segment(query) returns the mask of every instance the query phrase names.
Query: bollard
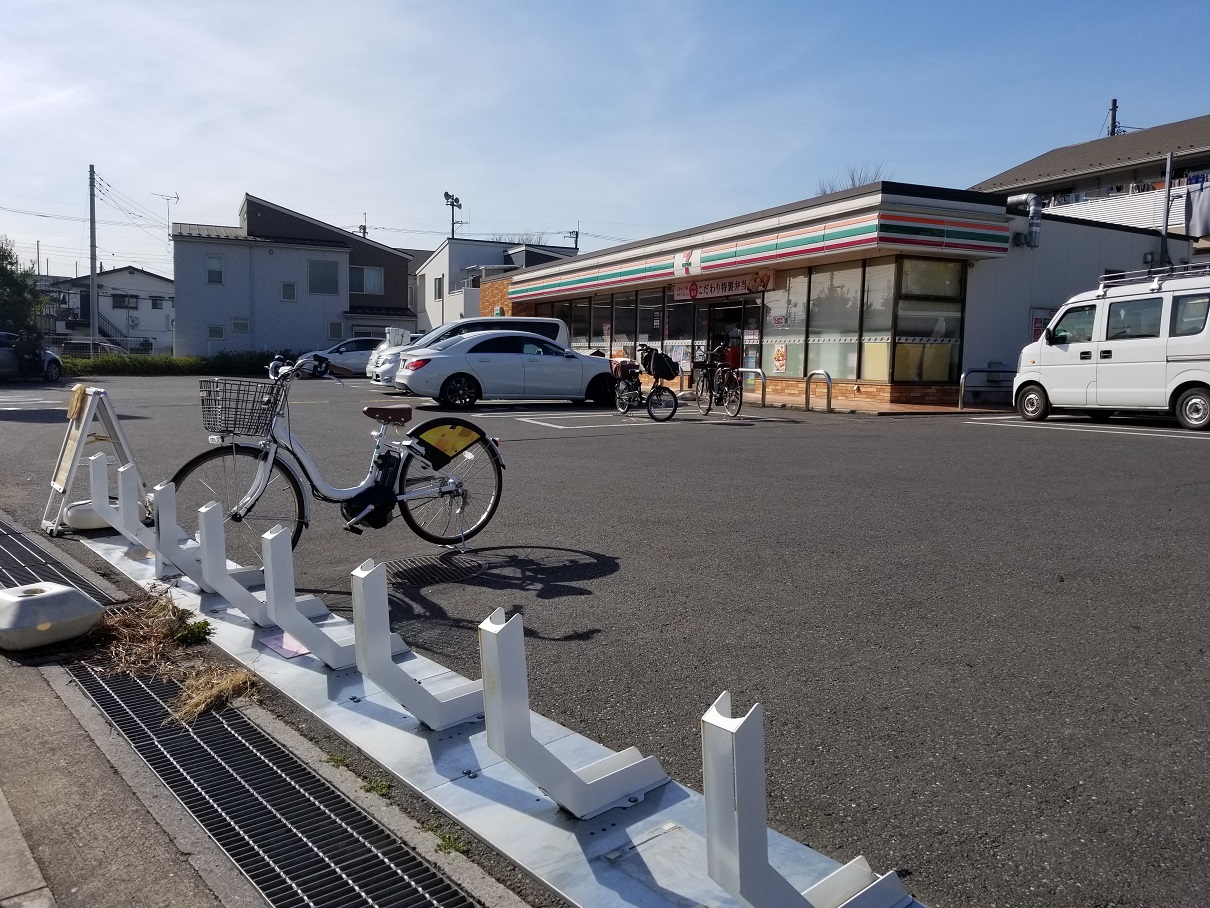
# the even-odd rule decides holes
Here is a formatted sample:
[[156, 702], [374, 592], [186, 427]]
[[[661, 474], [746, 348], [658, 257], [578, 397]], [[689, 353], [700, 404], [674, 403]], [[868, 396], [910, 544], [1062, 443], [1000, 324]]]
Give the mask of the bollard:
[[564, 809], [582, 819], [588, 819], [616, 806], [627, 806], [642, 800], [646, 793], [668, 782], [669, 778], [655, 757], [642, 757], [637, 748], [631, 747], [574, 770], [533, 737], [530, 716], [522, 618], [519, 614], [506, 621], [504, 610], [499, 608], [479, 626], [487, 742], [490, 748]]
[[723, 692], [702, 717], [703, 787], [705, 795], [707, 866], [709, 876], [742, 904], [756, 908], [899, 908], [913, 903], [895, 872], [880, 877], [872, 871], [864, 858], [860, 856], [800, 893], [768, 862], [768, 843], [763, 708], [756, 703], [745, 717], [732, 719], [730, 692]]
[[390, 634], [386, 571], [384, 565], [367, 560], [352, 572], [352, 596], [355, 637], [356, 666], [364, 676], [378, 686], [428, 728], [442, 730], [462, 723], [478, 721], [483, 715], [483, 681], [468, 681], [438, 692], [432, 692], [393, 661], [390, 640], [398, 636]]

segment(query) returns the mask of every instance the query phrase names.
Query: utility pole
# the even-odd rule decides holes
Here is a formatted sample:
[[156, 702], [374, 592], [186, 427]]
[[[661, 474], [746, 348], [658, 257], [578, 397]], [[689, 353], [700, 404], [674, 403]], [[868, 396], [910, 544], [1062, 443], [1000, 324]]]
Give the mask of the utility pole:
[[1107, 136], [1114, 136], [1118, 134], [1118, 128], [1117, 115], [1118, 109], [1117, 98], [1111, 100], [1110, 114], [1110, 118]]
[[444, 193], [445, 203], [451, 208], [451, 229], [450, 238], [453, 239], [455, 230], [455, 209], [461, 209], [461, 202], [457, 197], [447, 192]]
[[95, 347], [99, 312], [96, 287], [96, 229], [95, 206], [95, 165], [89, 164], [89, 175], [90, 241], [89, 315], [90, 331], [90, 355], [95, 351]]

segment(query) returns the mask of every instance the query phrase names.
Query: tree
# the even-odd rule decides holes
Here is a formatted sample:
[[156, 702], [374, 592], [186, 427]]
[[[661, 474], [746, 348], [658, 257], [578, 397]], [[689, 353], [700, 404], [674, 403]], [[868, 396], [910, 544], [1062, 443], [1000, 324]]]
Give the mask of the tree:
[[858, 165], [849, 165], [844, 174], [835, 174], [829, 177], [821, 178], [818, 184], [818, 194], [823, 195], [847, 189], [855, 188], [879, 181], [891, 175], [883, 163], [871, 165], [864, 161]]
[[36, 289], [35, 273], [32, 266], [22, 269], [12, 243], [6, 236], [0, 236], [0, 329], [15, 331], [34, 327], [34, 317], [44, 304], [44, 297]]

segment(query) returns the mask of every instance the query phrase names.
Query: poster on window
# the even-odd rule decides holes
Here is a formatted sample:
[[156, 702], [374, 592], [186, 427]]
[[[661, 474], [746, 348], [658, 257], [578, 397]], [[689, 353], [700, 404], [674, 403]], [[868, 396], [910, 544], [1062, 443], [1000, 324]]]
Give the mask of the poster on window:
[[773, 357], [774, 373], [785, 373], [787, 361], [787, 344], [784, 343], [774, 344]]

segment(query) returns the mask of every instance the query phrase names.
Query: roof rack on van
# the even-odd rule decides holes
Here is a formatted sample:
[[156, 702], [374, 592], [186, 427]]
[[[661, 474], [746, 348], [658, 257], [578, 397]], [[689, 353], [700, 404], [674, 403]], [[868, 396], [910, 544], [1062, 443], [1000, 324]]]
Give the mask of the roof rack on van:
[[1200, 263], [1196, 264], [1172, 265], [1135, 271], [1126, 271], [1103, 275], [1099, 280], [1098, 296], [1104, 296], [1107, 288], [1129, 284], [1150, 282], [1152, 290], [1158, 291], [1165, 280], [1205, 275], [1210, 275], [1210, 264]]

